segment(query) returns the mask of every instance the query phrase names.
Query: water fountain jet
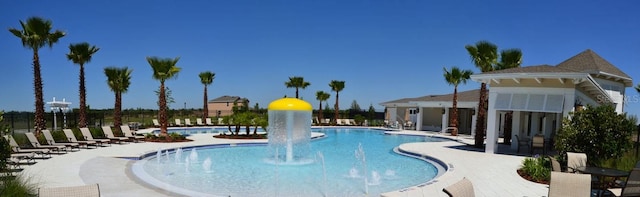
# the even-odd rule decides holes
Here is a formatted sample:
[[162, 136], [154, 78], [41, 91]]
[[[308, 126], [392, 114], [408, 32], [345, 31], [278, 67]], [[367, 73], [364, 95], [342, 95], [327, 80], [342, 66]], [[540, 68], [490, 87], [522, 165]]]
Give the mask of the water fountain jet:
[[[312, 108], [310, 104], [302, 100], [294, 98], [283, 98], [271, 102], [268, 107], [269, 124], [268, 131], [268, 142], [271, 154], [270, 158], [274, 159], [272, 163], [277, 162], [283, 164], [304, 164], [314, 162], [310, 157], [310, 143], [311, 133], [311, 114]], [[284, 154], [280, 155], [273, 154], [277, 150], [284, 150]]]

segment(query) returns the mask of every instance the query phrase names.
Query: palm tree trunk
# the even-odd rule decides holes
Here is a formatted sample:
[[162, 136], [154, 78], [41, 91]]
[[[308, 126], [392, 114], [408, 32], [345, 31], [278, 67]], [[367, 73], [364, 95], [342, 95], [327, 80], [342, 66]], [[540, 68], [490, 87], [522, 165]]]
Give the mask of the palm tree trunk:
[[34, 52], [33, 57], [34, 81], [35, 103], [35, 116], [34, 120], [35, 124], [35, 132], [36, 136], [39, 136], [41, 131], [46, 128], [44, 116], [44, 111], [43, 90], [43, 86], [42, 82], [40, 65], [39, 60], [38, 50], [37, 48], [32, 51]]
[[296, 86], [296, 98], [299, 98], [299, 90]]
[[320, 101], [319, 106], [319, 115], [318, 113], [319, 120], [319, 124], [322, 125], [324, 117], [323, 119], [323, 115], [322, 102], [322, 101]]
[[486, 130], [485, 126], [486, 110], [486, 83], [482, 83], [481, 85], [479, 102], [477, 112], [478, 110], [478, 113], [476, 119], [476, 126], [475, 143], [475, 147], [482, 148], [484, 145], [485, 130]]
[[114, 127], [119, 128], [120, 125], [122, 125], [121, 116], [121, 94], [120, 92], [116, 92], [115, 94], [115, 98], [114, 115]]
[[80, 64], [79, 89], [80, 98], [79, 103], [79, 125], [77, 125], [81, 128], [86, 127], [86, 118], [87, 120], [86, 113], [86, 94], [85, 83], [84, 68], [83, 64]]
[[334, 110], [334, 122], [333, 120], [334, 125], [337, 125], [337, 120], [339, 117], [339, 94], [336, 90], [336, 102], [334, 108], [335, 112]]
[[208, 119], [208, 104], [207, 91], [207, 87], [205, 84], [204, 91], [204, 98], [203, 115], [203, 119], [204, 121], [207, 117]]
[[159, 99], [159, 116], [161, 127], [161, 131], [160, 135], [163, 136], [167, 136], [167, 126], [168, 126], [166, 101], [164, 81], [161, 81]]
[[[452, 106], [453, 110], [451, 116], [450, 127], [455, 127], [457, 128], [458, 122], [458, 118], [457, 99], [457, 85], [455, 86], [454, 87], [453, 102]], [[454, 129], [451, 134], [455, 136], [457, 135], [457, 130], [458, 129]]]
[[513, 111], [510, 111], [505, 114], [504, 133], [504, 143], [510, 145], [511, 143], [512, 125], [512, 119]]

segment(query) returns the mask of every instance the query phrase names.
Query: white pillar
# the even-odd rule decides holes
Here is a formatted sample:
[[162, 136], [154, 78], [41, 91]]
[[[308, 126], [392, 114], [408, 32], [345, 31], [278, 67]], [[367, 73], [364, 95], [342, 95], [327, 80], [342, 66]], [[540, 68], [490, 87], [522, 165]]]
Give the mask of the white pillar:
[[512, 141], [511, 146], [511, 150], [517, 150], [518, 144], [518, 143], [516, 140], [515, 135], [517, 135], [521, 138], [523, 137], [521, 133], [520, 135], [520, 118], [521, 112], [519, 111], [514, 111], [512, 117], [512, 128], [511, 137]]
[[416, 124], [416, 129], [417, 131], [421, 131], [422, 129], [422, 118], [424, 110], [423, 108], [419, 107], [418, 106], [418, 110]]
[[444, 129], [448, 127], [448, 125], [449, 109], [445, 107], [446, 108], [442, 108], [446, 111], [445, 112], [442, 116], [442, 125], [441, 129]]
[[474, 136], [475, 136], [476, 129], [475, 131], [476, 125], [476, 121], [478, 120], [476, 120], [478, 112], [477, 107], [473, 107], [475, 108], [471, 109], [475, 111], [475, 114], [474, 112], [472, 116], [471, 131], [471, 135]]
[[540, 134], [540, 129], [541, 131], [540, 124], [540, 117], [541, 117], [539, 113], [538, 112], [535, 112], [531, 113], [531, 126], [530, 124], [531, 132], [531, 136], [533, 136], [539, 134]]
[[497, 95], [495, 91], [490, 91], [489, 94], [488, 105], [487, 116], [486, 141], [486, 145], [485, 152], [488, 153], [493, 154], [497, 152], [497, 148], [498, 148], [497, 144], [498, 136], [497, 124], [499, 124], [498, 121], [497, 116], [497, 112], [494, 107], [496, 101]]

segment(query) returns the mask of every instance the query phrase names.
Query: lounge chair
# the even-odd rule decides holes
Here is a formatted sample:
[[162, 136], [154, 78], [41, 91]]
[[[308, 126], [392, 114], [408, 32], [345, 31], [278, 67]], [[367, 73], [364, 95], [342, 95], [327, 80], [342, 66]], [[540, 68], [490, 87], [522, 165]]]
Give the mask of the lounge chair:
[[93, 137], [89, 129], [90, 128], [82, 127], [84, 128], [80, 128], [80, 130], [83, 136], [85, 141], [94, 141], [100, 146], [104, 146], [105, 143], [109, 144], [110, 147], [110, 144], [111, 140], [109, 139], [93, 138]]
[[213, 125], [214, 125], [211, 120], [211, 118], [206, 118], [205, 121], [206, 121], [206, 125], [212, 126]]
[[578, 168], [577, 167], [587, 166], [587, 156], [585, 153], [581, 153], [567, 152], [567, 172], [574, 173], [578, 171], [574, 170]]
[[9, 164], [16, 165], [31, 165], [36, 163], [34, 159], [36, 154], [36, 153], [31, 152], [33, 153], [11, 153], [10, 156], [7, 161]]
[[119, 143], [131, 141], [130, 140], [128, 137], [121, 137], [115, 136], [113, 132], [112, 131], [110, 126], [103, 126], [101, 127], [103, 131], [103, 132], [107, 138], [108, 140], [109, 138], [112, 142], [116, 142]]
[[88, 150], [89, 146], [93, 146], [97, 148], [97, 143], [96, 141], [78, 140], [77, 139], [75, 135], [71, 129], [63, 129], [63, 131], [69, 141], [71, 142], [80, 144], [81, 146], [85, 146]]
[[629, 175], [623, 185], [622, 188], [614, 188], [608, 189], [613, 195], [618, 196], [640, 196], [640, 168], [635, 168], [633, 169], [632, 169]]
[[100, 197], [99, 185], [97, 184], [93, 184], [81, 186], [62, 187], [48, 188], [38, 188], [38, 196], [41, 197]]
[[33, 133], [29, 132], [28, 131], [25, 135], [31, 144], [34, 148], [44, 148], [49, 149], [52, 151], [58, 152], [65, 151], [65, 152], [67, 151], [66, 146], [62, 145], [41, 145], [38, 140]]
[[181, 119], [175, 119], [175, 125], [173, 126], [177, 126], [180, 127], [185, 126], [181, 123]]
[[51, 150], [49, 149], [40, 149], [36, 148], [28, 149], [22, 149], [17, 143], [13, 137], [8, 135], [3, 136], [9, 141], [9, 144], [12, 150], [12, 152], [17, 153], [34, 153], [37, 155], [41, 156], [42, 159], [49, 158], [52, 156], [50, 154]]
[[161, 126], [157, 119], [153, 119], [152, 122], [153, 120], [154, 127], [160, 127]]
[[551, 156], [547, 157], [549, 158], [551, 165], [552, 172], [553, 171], [558, 172], [562, 172], [562, 168], [560, 163], [559, 162], [555, 157]]
[[187, 127], [193, 126], [193, 124], [191, 124], [191, 122], [189, 118], [186, 118], [185, 121], [185, 126], [189, 126]]
[[200, 126], [204, 126], [204, 123], [203, 123], [201, 118], [197, 118], [196, 121], [196, 125]]
[[69, 148], [70, 150], [77, 149], [79, 150], [80, 145], [79, 143], [65, 142], [56, 142], [52, 135], [50, 131], [45, 129], [46, 130], [42, 130], [42, 132], [49, 145], [63, 145]]
[[578, 174], [572, 173], [554, 172], [552, 170], [549, 187], [548, 197], [555, 197], [578, 196], [591, 196], [591, 175], [587, 174]]
[[450, 197], [474, 197], [475, 195], [473, 185], [468, 179], [464, 178], [463, 179], [445, 188], [443, 188], [443, 192], [444, 192]]
[[130, 128], [128, 125], [121, 125], [120, 127], [122, 132], [124, 135], [126, 137], [135, 142], [144, 141], [145, 139], [145, 137], [144, 136], [136, 135], [135, 134]]
[[515, 138], [518, 144], [517, 151], [519, 154], [521, 147], [523, 147], [524, 146], [530, 149], [531, 149], [531, 147], [529, 143], [529, 140], [527, 138], [523, 138], [521, 139], [516, 133]]

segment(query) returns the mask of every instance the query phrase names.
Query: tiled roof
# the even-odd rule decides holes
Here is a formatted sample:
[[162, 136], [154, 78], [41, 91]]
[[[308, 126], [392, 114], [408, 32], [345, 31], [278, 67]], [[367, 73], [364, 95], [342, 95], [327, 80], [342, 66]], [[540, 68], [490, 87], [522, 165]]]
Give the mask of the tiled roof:
[[631, 79], [631, 77], [626, 74], [590, 49], [588, 49], [572, 57], [557, 65], [560, 68], [564, 68], [586, 73], [597, 74], [602, 72], [622, 77]]
[[232, 103], [236, 101], [239, 103], [240, 103], [244, 100], [242, 99], [246, 99], [247, 98], [242, 98], [238, 96], [229, 96], [225, 95], [209, 101], [211, 103], [228, 103], [226, 102]]
[[[406, 98], [385, 102], [380, 104], [398, 103], [419, 102], [425, 102], [432, 101], [436, 102], [443, 101], [452, 101], [453, 97], [453, 93], [449, 94], [439, 95], [429, 95], [420, 97], [410, 98]], [[479, 98], [480, 89], [473, 89], [475, 90], [462, 91], [458, 92], [458, 101], [461, 102], [476, 102], [480, 99]]]
[[500, 70], [493, 71], [482, 73], [483, 74], [494, 74], [513, 73], [547, 73], [568, 72], [577, 72], [574, 70], [568, 69], [555, 66], [547, 65], [536, 65], [538, 66], [533, 66], [519, 67]]

